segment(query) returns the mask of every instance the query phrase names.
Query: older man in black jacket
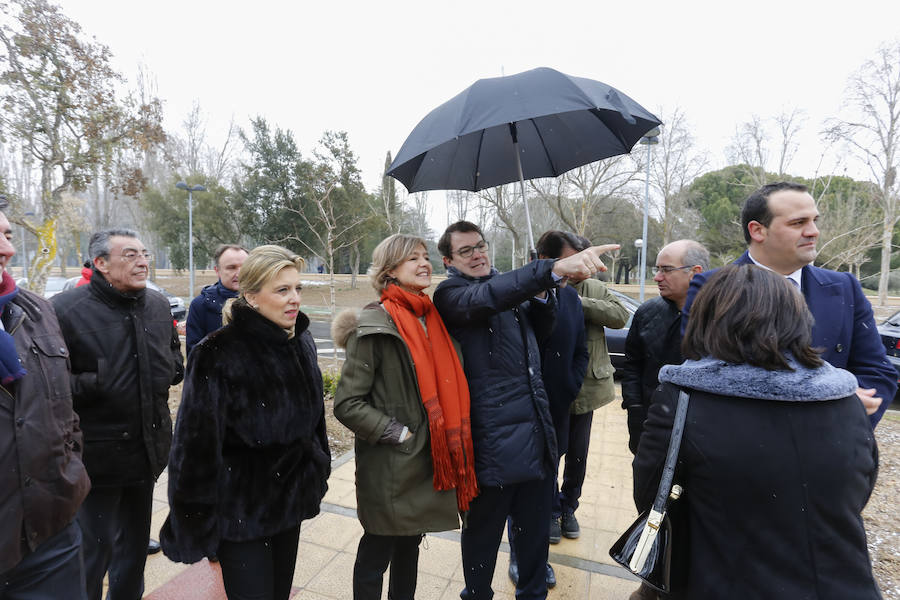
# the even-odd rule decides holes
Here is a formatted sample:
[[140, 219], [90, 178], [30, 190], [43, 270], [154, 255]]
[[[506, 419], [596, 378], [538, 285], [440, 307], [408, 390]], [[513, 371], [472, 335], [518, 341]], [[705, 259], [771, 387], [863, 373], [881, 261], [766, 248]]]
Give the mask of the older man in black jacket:
[[503, 527], [508, 514], [518, 532], [516, 537], [520, 578], [517, 587], [518, 599], [546, 598], [547, 590], [545, 578], [553, 480], [557, 456], [557, 445], [541, 374], [539, 341], [553, 329], [555, 303], [547, 291], [558, 286], [566, 276], [589, 275], [604, 268], [598, 254], [618, 246], [594, 247], [562, 260], [537, 260], [503, 275], [492, 269], [486, 242], [478, 225], [463, 220], [448, 227], [437, 245], [450, 275], [434, 292], [434, 302], [452, 336], [460, 343], [464, 357], [464, 366], [470, 389], [472, 431], [479, 496], [472, 502], [462, 532], [461, 549], [466, 586], [461, 595], [462, 599], [492, 597], [491, 583]]
[[[661, 296], [643, 303], [634, 314], [625, 345], [625, 365], [622, 378], [622, 407], [628, 410], [629, 449], [636, 454], [652, 395], [659, 384], [658, 375], [663, 365], [683, 363], [684, 359], [681, 353], [681, 311], [685, 303], [691, 279], [709, 268], [709, 251], [698, 242], [686, 239], [673, 242], [660, 249], [653, 272]], [[656, 600], [658, 593], [644, 583], [630, 596], [629, 600]]]
[[660, 295], [642, 304], [634, 314], [625, 343], [625, 364], [622, 377], [622, 407], [628, 411], [629, 447], [632, 453], [636, 452], [652, 394], [658, 385], [658, 374], [661, 367], [668, 364], [681, 364], [684, 360], [681, 354], [681, 310], [685, 303], [691, 279], [694, 275], [709, 269], [709, 253], [704, 246], [695, 241], [685, 239], [672, 242], [660, 250], [653, 271]]
[[[12, 233], [8, 218], [0, 211], [0, 313], [3, 317], [0, 332], [0, 517], [0, 598], [23, 598], [46, 600], [64, 597], [81, 600], [85, 597], [83, 587], [84, 573], [81, 558], [81, 532], [74, 520], [76, 512], [91, 485], [81, 460], [82, 438], [77, 415], [73, 412], [67, 360], [69, 355], [52, 308], [46, 300], [17, 286], [6, 268], [15, 251], [11, 243]], [[5, 209], [5, 199], [0, 199], [0, 209]]]
[[109, 570], [109, 599], [114, 600], [138, 600], [143, 594], [143, 576], [149, 532], [154, 482], [166, 466], [172, 437], [172, 425], [167, 402], [169, 387], [183, 378], [183, 359], [166, 297], [145, 287], [151, 258], [135, 232], [125, 229], [109, 229], [93, 234], [88, 247], [95, 269], [90, 284], [52, 297], [72, 360], [72, 388], [75, 408], [80, 416], [85, 439], [85, 463], [94, 485], [77, 516], [85, 538], [84, 551], [88, 595], [91, 600], [100, 600], [104, 575]]

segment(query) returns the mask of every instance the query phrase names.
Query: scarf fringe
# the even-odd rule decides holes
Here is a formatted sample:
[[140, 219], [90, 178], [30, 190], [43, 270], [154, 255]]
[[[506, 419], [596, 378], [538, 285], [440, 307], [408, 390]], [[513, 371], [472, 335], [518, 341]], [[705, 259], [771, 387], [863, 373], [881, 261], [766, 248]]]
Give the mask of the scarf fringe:
[[428, 414], [429, 428], [431, 438], [433, 470], [433, 484], [436, 490], [445, 490], [452, 489], [455, 484], [455, 480], [453, 468], [453, 460], [448, 447], [447, 433], [445, 433], [445, 424], [438, 398], [435, 396], [425, 401], [424, 405]]
[[474, 466], [474, 452], [471, 431], [470, 419], [463, 419], [461, 423], [460, 441], [464, 442], [465, 448], [460, 443], [457, 448], [461, 455], [457, 463], [457, 500], [459, 510], [463, 512], [468, 511], [470, 502], [478, 495], [479, 491]]
[[424, 403], [429, 419], [429, 430], [431, 435], [433, 474], [433, 485], [436, 490], [445, 490], [456, 489], [458, 510], [465, 512], [469, 510], [470, 501], [478, 495], [478, 487], [474, 467], [474, 453], [471, 435], [471, 427], [468, 419], [461, 422], [461, 428], [445, 430], [443, 418], [438, 400], [435, 396]]

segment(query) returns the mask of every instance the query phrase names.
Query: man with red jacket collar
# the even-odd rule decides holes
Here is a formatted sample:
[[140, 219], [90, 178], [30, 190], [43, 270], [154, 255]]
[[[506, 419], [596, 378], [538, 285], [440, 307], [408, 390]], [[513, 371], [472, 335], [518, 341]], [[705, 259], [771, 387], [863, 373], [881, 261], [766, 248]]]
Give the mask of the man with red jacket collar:
[[[0, 597], [45, 599], [65, 597], [81, 600], [85, 598], [83, 564], [81, 558], [82, 533], [74, 519], [77, 511], [90, 487], [87, 471], [81, 461], [82, 439], [78, 416], [74, 413], [69, 382], [68, 353], [53, 309], [47, 300], [18, 287], [6, 269], [15, 250], [11, 242], [13, 235], [8, 218], [0, 212], [0, 355], [0, 511], [3, 517], [0, 529]], [[0, 210], [6, 210], [5, 198], [0, 197]]]

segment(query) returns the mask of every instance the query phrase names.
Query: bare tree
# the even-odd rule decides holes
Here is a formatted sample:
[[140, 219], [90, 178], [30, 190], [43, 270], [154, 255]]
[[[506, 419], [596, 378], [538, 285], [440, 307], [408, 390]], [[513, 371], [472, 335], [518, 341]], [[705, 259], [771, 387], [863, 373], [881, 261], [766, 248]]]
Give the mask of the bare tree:
[[787, 169], [796, 154], [799, 145], [796, 141], [796, 137], [805, 119], [805, 113], [798, 108], [794, 108], [789, 111], [783, 110], [779, 115], [774, 118], [775, 125], [779, 133], [780, 145], [778, 156], [778, 167], [777, 171], [779, 178], [783, 179], [786, 174]]
[[844, 141], [865, 164], [877, 189], [875, 198], [881, 210], [881, 243], [882, 247], [878, 293], [878, 303], [883, 306], [887, 300], [894, 226], [900, 218], [897, 171], [900, 160], [900, 40], [892, 44], [881, 46], [874, 58], [866, 62], [849, 80], [845, 104], [852, 117], [832, 121], [826, 133], [830, 138]]
[[478, 202], [478, 196], [466, 190], [448, 190], [446, 194], [448, 209], [448, 221], [453, 222], [461, 220], [470, 220], [469, 213], [473, 208], [477, 208]]
[[430, 208], [428, 202], [428, 191], [410, 194], [414, 216], [415, 234], [420, 237], [424, 237], [426, 233], [427, 223], [430, 212]]
[[[768, 172], [775, 171], [779, 179], [783, 178], [798, 148], [796, 140], [805, 119], [804, 112], [796, 108], [782, 110], [779, 115], [765, 120], [757, 115], [752, 115], [750, 119], [737, 127], [727, 151], [729, 161], [734, 165], [745, 165], [753, 186], [759, 187], [769, 182]], [[775, 156], [773, 169], [772, 157]]]
[[663, 232], [662, 244], [665, 245], [674, 239], [673, 235], [679, 223], [694, 222], [690, 215], [692, 211], [686, 200], [686, 194], [682, 193], [693, 180], [702, 173], [707, 164], [707, 157], [696, 150], [694, 137], [691, 132], [691, 126], [682, 110], [676, 107], [670, 115], [665, 115], [662, 109], [659, 113], [661, 120], [666, 124], [662, 129], [658, 146], [654, 149], [650, 164], [650, 183], [658, 192], [661, 197], [661, 203], [658, 207], [658, 217], [661, 223]]
[[[485, 189], [476, 193], [485, 206], [489, 208], [493, 215], [495, 224], [507, 230], [510, 234], [517, 256], [525, 257], [525, 248], [526, 244], [522, 242], [521, 234], [524, 230], [521, 222], [516, 221], [514, 209], [520, 194], [514, 190], [512, 184]], [[516, 268], [516, 263], [514, 259], [512, 269]], [[482, 229], [486, 224], [482, 223]]]
[[820, 210], [825, 215], [820, 224], [820, 241], [816, 263], [820, 266], [837, 270], [845, 266], [858, 278], [861, 265], [869, 261], [868, 251], [881, 242], [880, 211], [878, 204], [874, 202], [871, 196], [855, 193], [833, 195], [823, 205], [822, 198], [828, 188], [827, 182], [817, 200]]
[[602, 216], [602, 207], [608, 199], [615, 197], [626, 197], [632, 195], [633, 184], [638, 178], [641, 172], [640, 164], [630, 155], [622, 155], [598, 161], [574, 169], [564, 174], [555, 180], [532, 180], [529, 187], [553, 210], [566, 228], [583, 236], [592, 222]]
[[[84, 35], [79, 25], [64, 15], [58, 7], [44, 0], [14, 0], [0, 5], [4, 17], [0, 29], [0, 88], [4, 109], [0, 114], [0, 126], [5, 134], [16, 141], [40, 169], [39, 203], [41, 223], [35, 226], [23, 221], [22, 225], [38, 236], [41, 249], [32, 264], [32, 288], [41, 291], [49, 268], [56, 258], [58, 221], [62, 208], [63, 192], [84, 190], [98, 171], [111, 179], [122, 173], [115, 158], [117, 147], [142, 148], [164, 140], [161, 123], [162, 105], [158, 100], [140, 105], [132, 95], [120, 100], [116, 91], [123, 78], [111, 67], [109, 49]], [[140, 179], [123, 185], [140, 185]]]
[[223, 182], [227, 180], [232, 172], [234, 164], [234, 155], [237, 150], [238, 133], [239, 129], [236, 124], [233, 115], [229, 122], [225, 139], [221, 147], [217, 149], [210, 145], [207, 145], [204, 150], [204, 160], [206, 173], [218, 182]]
[[765, 146], [767, 135], [761, 118], [757, 115], [751, 115], [751, 119], [737, 126], [730, 145], [726, 151], [731, 163], [747, 165], [749, 173], [752, 179], [752, 185], [759, 187], [767, 182], [765, 166], [768, 161], [768, 152]]

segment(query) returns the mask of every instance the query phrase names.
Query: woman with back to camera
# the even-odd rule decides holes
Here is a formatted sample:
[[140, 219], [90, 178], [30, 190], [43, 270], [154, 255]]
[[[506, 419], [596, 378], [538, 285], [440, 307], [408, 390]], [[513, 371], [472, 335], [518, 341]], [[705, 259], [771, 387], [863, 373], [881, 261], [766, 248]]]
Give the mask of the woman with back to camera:
[[317, 515], [330, 471], [330, 454], [325, 428], [322, 379], [307, 316], [300, 311], [302, 258], [283, 247], [268, 245], [252, 249], [240, 272], [238, 297], [228, 301], [222, 313], [225, 326], [200, 342], [190, 353], [169, 463], [169, 515], [160, 534], [163, 551], [173, 561], [191, 563], [218, 555], [228, 600], [257, 599], [287, 600], [291, 590], [301, 521]]
[[690, 538], [685, 569], [672, 577], [685, 582], [677, 597], [712, 599], [771, 599], [861, 600], [882, 598], [872, 575], [861, 513], [876, 482], [877, 449], [869, 421], [855, 393], [858, 384], [853, 374], [825, 363], [810, 346], [811, 316], [801, 294], [784, 277], [753, 265], [729, 265], [713, 275], [696, 296], [683, 341], [684, 364], [663, 367], [634, 462], [635, 498], [639, 511], [649, 508], [656, 494], [670, 437], [679, 390], [683, 389], [691, 395], [674, 481], [682, 485]]
[[432, 269], [424, 239], [398, 233], [383, 240], [374, 250], [370, 278], [381, 299], [359, 310], [341, 313], [332, 328], [334, 344], [346, 347], [346, 359], [336, 393], [334, 411], [337, 418], [355, 433], [357, 511], [364, 533], [359, 543], [353, 577], [354, 600], [381, 599], [383, 575], [390, 564], [388, 597], [394, 600], [412, 600], [415, 595], [419, 546], [424, 533], [458, 528], [458, 510], [464, 511], [477, 493], [469, 416], [468, 387], [456, 349], [429, 297], [422, 292], [431, 284]]

